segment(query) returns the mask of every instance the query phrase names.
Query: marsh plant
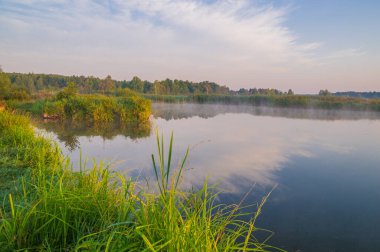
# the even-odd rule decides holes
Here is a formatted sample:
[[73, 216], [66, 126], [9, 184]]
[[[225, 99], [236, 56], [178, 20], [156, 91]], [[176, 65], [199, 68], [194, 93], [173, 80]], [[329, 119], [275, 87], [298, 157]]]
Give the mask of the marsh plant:
[[132, 122], [139, 123], [148, 121], [151, 111], [151, 102], [133, 92], [129, 92], [126, 89], [117, 96], [109, 96], [101, 94], [78, 94], [75, 83], [69, 83], [69, 85], [54, 96], [49, 98], [26, 102], [13, 100], [6, 101], [9, 108], [41, 116], [52, 119], [68, 120], [76, 122], [86, 122], [90, 124], [117, 122], [121, 123]]

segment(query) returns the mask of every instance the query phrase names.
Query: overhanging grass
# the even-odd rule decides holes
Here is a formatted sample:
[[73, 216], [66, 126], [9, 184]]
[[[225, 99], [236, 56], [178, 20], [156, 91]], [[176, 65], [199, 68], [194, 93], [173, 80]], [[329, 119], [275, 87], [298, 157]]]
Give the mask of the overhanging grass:
[[49, 166], [54, 163], [59, 162], [60, 154], [58, 148], [50, 141], [40, 136], [36, 136], [26, 116], [16, 115], [6, 111], [4, 111], [0, 113], [0, 195], [1, 199], [10, 192], [16, 190], [19, 185], [16, 181], [23, 175], [31, 171], [36, 171]]
[[254, 237], [259, 230], [254, 224], [266, 199], [258, 204], [256, 213], [251, 213], [248, 221], [243, 221], [242, 216], [248, 217], [248, 213], [242, 214], [240, 205], [217, 205], [216, 200], [217, 192], [205, 182], [202, 188], [195, 192], [180, 190], [178, 186], [185, 161], [178, 167], [174, 167], [171, 161], [173, 139], [171, 138], [167, 156], [163, 153], [165, 149], [163, 138], [157, 138], [158, 154], [154, 159], [157, 193], [149, 193], [138, 187], [137, 183], [109, 170], [101, 165], [95, 165], [87, 171], [82, 168], [80, 172], [73, 171], [68, 160], [63, 160], [59, 152], [50, 141], [34, 135], [27, 118], [3, 111], [0, 115], [0, 130], [1, 134], [0, 138], [2, 151], [12, 157], [17, 157], [20, 163], [14, 166], [31, 170], [30, 176], [24, 176], [17, 181], [18, 190], [8, 194], [0, 211], [0, 248], [7, 251], [168, 251], [270, 251], [275, 249]]

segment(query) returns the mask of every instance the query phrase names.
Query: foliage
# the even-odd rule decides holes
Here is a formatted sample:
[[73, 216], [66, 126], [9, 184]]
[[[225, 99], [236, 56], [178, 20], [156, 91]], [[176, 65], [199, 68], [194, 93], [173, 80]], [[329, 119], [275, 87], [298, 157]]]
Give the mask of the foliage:
[[67, 86], [61, 91], [56, 96], [58, 100], [67, 99], [72, 98], [77, 95], [78, 91], [78, 89], [77, 85], [73, 82], [69, 82]]
[[40, 136], [35, 136], [35, 133], [33, 129], [30, 125], [27, 116], [15, 115], [7, 111], [2, 111], [0, 114], [0, 196], [2, 199], [4, 195], [10, 191], [16, 190], [17, 186], [15, 183], [18, 179], [20, 175], [25, 173], [28, 168], [37, 169], [55, 162], [58, 156], [59, 158], [59, 152], [53, 143]]
[[[150, 82], [135, 76], [130, 80], [124, 80], [120, 81], [114, 80], [109, 75], [103, 79], [91, 76], [67, 76], [48, 74], [36, 74], [30, 73], [26, 74], [20, 73], [3, 73], [8, 76], [14, 91], [21, 90], [25, 94], [36, 96], [46, 95], [50, 92], [56, 92], [66, 87], [71, 83], [76, 83], [79, 93], [85, 94], [100, 93], [110, 95], [115, 95], [125, 88], [135, 92], [153, 96], [162, 95], [190, 96], [205, 95], [222, 95], [245, 96], [285, 96], [294, 95], [293, 90], [289, 89], [286, 93], [279, 90], [270, 88], [242, 88], [237, 91], [231, 90], [226, 86], [219, 85], [214, 82], [205, 81], [201, 82], [195, 82], [184, 80], [176, 80], [167, 79], [159, 81]], [[321, 90], [319, 93], [320, 96], [340, 96], [362, 98], [380, 98], [380, 92], [342, 92], [332, 93], [327, 90]]]
[[100, 82], [99, 88], [103, 93], [108, 90], [113, 90], [115, 87], [114, 81], [112, 79], [110, 75], [108, 75], [105, 79]]
[[320, 90], [319, 93], [320, 96], [329, 96], [332, 94], [326, 89], [324, 90]]
[[205, 81], [199, 82], [193, 82], [185, 80], [172, 80], [168, 78], [164, 80], [151, 82], [141, 80], [139, 77], [135, 76], [129, 81], [125, 80], [121, 81], [117, 81], [108, 76], [104, 79], [90, 76], [89, 77], [81, 76], [67, 76], [47, 74], [37, 74], [7, 73], [13, 86], [18, 87], [22, 87], [27, 90], [31, 94], [45, 90], [59, 90], [67, 86], [72, 82], [76, 83], [79, 89], [80, 93], [103, 93], [101, 94], [111, 93], [116, 89], [123, 89], [127, 88], [138, 93], [142, 93], [156, 95], [193, 95], [204, 94], [208, 95], [213, 94], [225, 95], [228, 94], [253, 95], [257, 94], [264, 95], [280, 95], [285, 93], [275, 89], [265, 89], [259, 88], [249, 89], [241, 89], [238, 91], [232, 91], [226, 86], [221, 86], [214, 82]]
[[380, 99], [380, 92], [374, 92], [376, 91], [368, 92], [358, 92], [350, 91], [348, 92], [337, 92], [333, 94], [336, 96], [350, 97], [357, 98], [375, 99]]
[[8, 100], [12, 99], [19, 100], [25, 100], [30, 99], [30, 95], [24, 87], [13, 87], [9, 78], [7, 74], [2, 72], [0, 68], [0, 100]]
[[70, 86], [58, 93], [53, 99], [39, 100], [32, 102], [25, 103], [15, 102], [9, 102], [9, 108], [18, 109], [23, 111], [30, 112], [36, 115], [42, 115], [62, 119], [68, 119], [74, 121], [84, 121], [90, 123], [90, 124], [103, 122], [135, 122], [137, 123], [147, 121], [151, 113], [151, 104], [149, 100], [133, 94], [128, 94], [125, 92], [124, 96], [112, 97], [101, 95], [79, 95], [74, 92], [75, 88], [74, 86]]
[[[76, 106], [83, 105], [84, 94], [101, 94], [118, 98], [125, 97], [126, 101], [117, 98], [115, 102], [105, 102], [113, 107], [112, 103], [127, 105], [139, 110], [147, 105], [140, 99], [136, 98], [139, 93], [154, 101], [173, 102], [190, 102], [203, 103], [250, 104], [257, 106], [291, 107], [304, 108], [331, 109], [364, 110], [380, 111], [380, 99], [373, 99], [369, 101], [360, 97], [376, 98], [378, 93], [360, 93], [350, 92], [333, 94], [326, 90], [321, 90], [318, 95], [296, 95], [291, 88], [286, 92], [275, 89], [252, 88], [248, 89], [242, 88], [237, 91], [230, 90], [227, 86], [221, 86], [213, 82], [196, 82], [166, 79], [161, 81], [157, 80], [153, 82], [144, 81], [135, 75], [130, 81], [117, 81], [108, 76], [104, 79], [94, 77], [49, 75], [37, 74], [3, 73], [4, 77], [8, 76], [11, 83], [12, 92], [7, 92], [5, 99], [27, 100], [31, 93], [37, 100], [43, 98], [49, 99], [45, 110], [55, 113], [62, 112], [63, 103], [54, 103], [49, 97], [58, 92], [56, 100], [70, 100], [70, 104], [67, 104], [67, 108], [63, 113], [66, 117], [71, 118], [73, 113], [77, 119], [93, 121], [112, 121], [137, 116], [147, 118], [146, 113], [137, 113], [123, 109], [111, 109], [112, 113], [105, 110], [109, 107], [102, 102], [100, 107], [90, 108], [91, 112], [82, 110], [75, 111]], [[9, 88], [8, 81], [3, 81], [5, 89]], [[134, 102], [140, 105], [135, 106]]]
[[9, 79], [7, 75], [4, 73], [0, 71], [0, 99], [2, 99], [6, 98], [9, 94], [11, 90], [11, 84]]
[[171, 138], [167, 158], [164, 154], [163, 138], [157, 137], [158, 155], [158, 163], [153, 159], [156, 175], [156, 184], [160, 189], [160, 193], [150, 193], [141, 188], [137, 190], [138, 184], [100, 165], [95, 165], [91, 170], [85, 170], [84, 165], [80, 162], [80, 172], [73, 172], [68, 161], [64, 161], [50, 142], [32, 134], [27, 118], [4, 111], [0, 116], [0, 131], [9, 133], [0, 135], [0, 141], [7, 152], [15, 148], [17, 152], [27, 154], [30, 146], [25, 141], [39, 144], [35, 152], [31, 152], [28, 158], [21, 160], [20, 166], [34, 159], [40, 160], [30, 167], [33, 171], [29, 177], [23, 177], [18, 184], [21, 190], [7, 195], [6, 203], [0, 210], [0, 249], [7, 251], [175, 251], [267, 251], [276, 249], [256, 239], [255, 234], [260, 230], [254, 224], [267, 197], [259, 204], [255, 213], [251, 213], [248, 222], [241, 219], [244, 214], [240, 212], [240, 204], [227, 206], [216, 204], [217, 193], [208, 187], [207, 183], [198, 191], [183, 191], [179, 189], [179, 183], [186, 156], [178, 169], [174, 169], [171, 162], [173, 138]]
[[138, 96], [139, 94], [132, 90], [128, 88], [119, 88], [112, 91], [107, 92], [106, 94], [111, 96], [122, 97]]

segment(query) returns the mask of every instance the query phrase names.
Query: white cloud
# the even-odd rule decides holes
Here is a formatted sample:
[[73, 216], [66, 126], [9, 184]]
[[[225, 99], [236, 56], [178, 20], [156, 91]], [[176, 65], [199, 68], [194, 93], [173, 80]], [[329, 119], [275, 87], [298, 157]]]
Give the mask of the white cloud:
[[[136, 74], [148, 80], [161, 79], [167, 77], [194, 80], [210, 80], [236, 87], [262, 85], [285, 89], [289, 88], [289, 81], [285, 81], [286, 86], [282, 87], [279, 80], [302, 70], [314, 67], [319, 64], [313, 52], [322, 46], [318, 41], [304, 44], [298, 43], [296, 35], [292, 33], [284, 23], [289, 11], [287, 7], [277, 8], [270, 5], [258, 5], [249, 0], [231, 1], [217, 1], [210, 3], [194, 0], [164, 0], [126, 1], [120, 0], [98, 1], [85, 0], [79, 1], [62, 0], [52, 1], [31, 0], [27, 1], [5, 1], [0, 10], [0, 43], [2, 64], [6, 70], [16, 71], [53, 72], [67, 74], [80, 74], [105, 75], [109, 73], [114, 77], [125, 80]], [[62, 59], [69, 59], [66, 64]]]

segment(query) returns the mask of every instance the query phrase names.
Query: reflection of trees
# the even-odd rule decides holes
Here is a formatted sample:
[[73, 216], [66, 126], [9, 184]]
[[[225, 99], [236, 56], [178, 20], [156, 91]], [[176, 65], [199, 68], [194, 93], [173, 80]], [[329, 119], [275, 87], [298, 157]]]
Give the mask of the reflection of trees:
[[77, 136], [71, 132], [67, 132], [67, 133], [62, 132], [62, 134], [58, 135], [57, 133], [57, 138], [62, 142], [63, 142], [70, 152], [74, 151], [75, 149], [79, 148], [80, 144], [80, 143]]
[[214, 117], [220, 114], [233, 113], [243, 113], [261, 116], [283, 117], [288, 118], [299, 119], [322, 120], [348, 120], [371, 119], [380, 119], [380, 113], [372, 111], [356, 111], [334, 110], [311, 109], [291, 108], [281, 108], [246, 105], [234, 105], [212, 104], [190, 104], [182, 103], [184, 104], [152, 103], [154, 117], [155, 116], [166, 120], [188, 118], [196, 116], [203, 118], [207, 118]]
[[115, 136], [122, 135], [131, 139], [137, 139], [147, 137], [151, 134], [151, 122], [149, 121], [142, 123], [134, 123], [130, 124], [122, 123], [104, 123], [94, 124], [90, 125], [83, 122], [63, 121], [44, 121], [37, 119], [33, 121], [37, 127], [56, 134], [58, 139], [63, 142], [68, 149], [72, 151], [80, 147], [80, 143], [77, 137], [85, 136], [89, 137], [94, 136], [100, 136], [104, 139], [113, 139]]

